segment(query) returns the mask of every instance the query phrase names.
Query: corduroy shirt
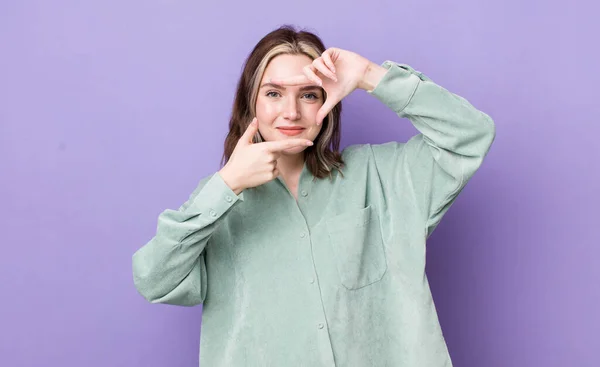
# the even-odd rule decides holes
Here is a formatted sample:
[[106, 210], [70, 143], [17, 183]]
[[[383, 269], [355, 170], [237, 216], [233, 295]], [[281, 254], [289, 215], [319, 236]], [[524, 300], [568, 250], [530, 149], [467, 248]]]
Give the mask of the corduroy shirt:
[[448, 91], [408, 65], [387, 61], [382, 64], [388, 70], [371, 94], [415, 126], [419, 133], [405, 142], [351, 145], [343, 150], [343, 176], [335, 171], [332, 178], [315, 179], [305, 165], [300, 176], [297, 201], [280, 178], [235, 194], [217, 172], [202, 179], [186, 203], [176, 210], [168, 209], [159, 214], [156, 235], [133, 255], [133, 276], [136, 289], [150, 302], [189, 306], [203, 304], [199, 358], [201, 367], [251, 366], [272, 367], [304, 366], [309, 367], [439, 367], [452, 365], [439, 322], [425, 272], [426, 240], [483, 161], [495, 137], [495, 126], [491, 118], [461, 97]]

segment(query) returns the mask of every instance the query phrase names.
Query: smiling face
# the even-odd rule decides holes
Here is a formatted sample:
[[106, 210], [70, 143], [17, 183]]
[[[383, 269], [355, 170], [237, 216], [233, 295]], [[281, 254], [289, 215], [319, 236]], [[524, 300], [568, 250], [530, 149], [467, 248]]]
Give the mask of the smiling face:
[[[271, 78], [285, 78], [304, 74], [302, 69], [313, 61], [307, 55], [297, 55], [283, 54], [275, 57], [270, 61], [260, 82], [256, 103], [256, 115], [259, 125], [259, 131], [264, 140], [271, 141], [300, 138], [315, 140], [323, 125], [316, 126], [316, 115], [325, 100], [322, 89], [317, 86], [279, 86], [266, 82]], [[283, 154], [291, 155], [300, 153], [307, 148], [299, 147], [287, 150]]]

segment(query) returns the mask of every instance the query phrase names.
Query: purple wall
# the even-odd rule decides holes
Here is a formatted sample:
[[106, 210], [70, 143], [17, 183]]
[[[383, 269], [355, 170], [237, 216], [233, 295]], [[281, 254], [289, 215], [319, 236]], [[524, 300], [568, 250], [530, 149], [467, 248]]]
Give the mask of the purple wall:
[[[182, 204], [202, 176], [217, 171], [234, 89], [244, 58], [258, 39], [281, 23], [294, 23], [317, 30], [327, 45], [353, 50], [379, 63], [387, 59], [407, 63], [492, 116], [497, 125], [497, 137], [487, 160], [437, 229], [428, 246], [428, 274], [454, 364], [462, 367], [599, 366], [599, 275], [600, 238], [597, 233], [600, 183], [599, 60], [595, 37], [600, 31], [592, 5], [517, 1], [382, 1], [334, 1], [281, 6], [269, 1], [207, 2], [197, 1], [1, 1], [0, 14], [0, 366], [100, 367], [111, 366], [196, 366], [202, 309], [147, 304], [137, 293], [132, 283], [131, 254], [153, 236], [159, 212]], [[408, 139], [416, 130], [361, 90], [346, 99], [342, 145]]]

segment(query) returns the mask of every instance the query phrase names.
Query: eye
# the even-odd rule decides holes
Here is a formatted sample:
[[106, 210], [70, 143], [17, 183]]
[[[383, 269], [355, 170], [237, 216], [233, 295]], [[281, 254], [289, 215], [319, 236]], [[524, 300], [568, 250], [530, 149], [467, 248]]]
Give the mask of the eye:
[[274, 91], [270, 91], [265, 94], [268, 97], [273, 97], [273, 98], [281, 95], [278, 92]]
[[303, 96], [305, 97], [310, 97], [308, 98], [306, 99], [310, 99], [315, 100], [319, 98], [315, 93], [308, 93]]

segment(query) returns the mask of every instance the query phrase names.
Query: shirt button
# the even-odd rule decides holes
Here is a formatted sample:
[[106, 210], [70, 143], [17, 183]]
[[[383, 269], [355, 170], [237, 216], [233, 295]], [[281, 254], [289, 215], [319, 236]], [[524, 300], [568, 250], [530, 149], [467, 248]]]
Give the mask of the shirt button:
[[324, 328], [324, 324], [323, 323], [319, 323], [318, 326], [319, 329], [323, 329]]
[[212, 217], [216, 217], [217, 215], [217, 214], [213, 209], [212, 211], [211, 209], [210, 214]]
[[306, 235], [303, 231], [300, 235], [301, 238], [304, 238]]
[[308, 194], [305, 190], [302, 190], [301, 193], [302, 196], [306, 197]]
[[229, 196], [225, 196], [227, 197], [225, 198], [227, 202], [231, 202], [232, 200], [233, 199]]
[[309, 284], [313, 284], [315, 282], [314, 278], [310, 278], [309, 282], [311, 283]]

